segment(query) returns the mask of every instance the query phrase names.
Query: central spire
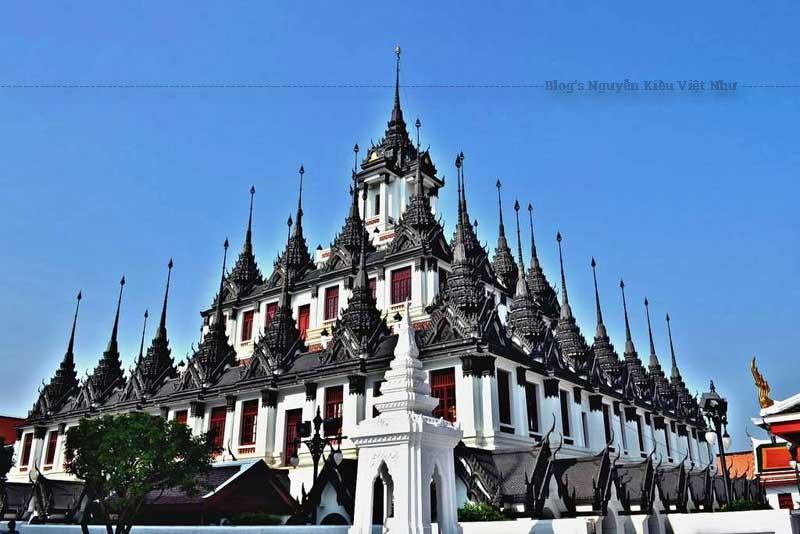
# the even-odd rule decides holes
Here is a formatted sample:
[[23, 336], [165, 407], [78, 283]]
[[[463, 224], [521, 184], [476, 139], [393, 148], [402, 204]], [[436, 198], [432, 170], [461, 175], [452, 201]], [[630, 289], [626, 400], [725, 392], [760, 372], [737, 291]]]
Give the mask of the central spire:
[[660, 366], [656, 352], [654, 344], [649, 309], [649, 301], [645, 296], [644, 303], [646, 310], [646, 315], [649, 341], [650, 357], [649, 365], [651, 370], [656, 368], [660, 369]]
[[102, 396], [108, 387], [123, 379], [123, 375], [117, 340], [121, 302], [124, 286], [126, 282], [124, 275], [119, 282], [120, 286], [117, 305], [115, 315], [111, 336], [106, 350], [103, 354], [99, 363], [90, 378], [98, 396]]
[[171, 274], [174, 264], [171, 257], [167, 265], [168, 273], [160, 318], [156, 333], [139, 368], [143, 382], [141, 386], [148, 390], [157, 385], [157, 381], [167, 375], [171, 376], [175, 374], [175, 370], [171, 356], [166, 325], [166, 316], [171, 278]]
[[562, 294], [561, 318], [571, 318], [572, 314], [568, 299], [567, 286], [566, 287], [565, 272], [563, 262], [562, 245], [561, 247], [562, 237], [559, 231], [557, 233], [557, 239], [559, 251], [560, 272], [561, 276]]
[[561, 243], [563, 239], [559, 231], [556, 237], [558, 244], [562, 286], [562, 303], [560, 315], [556, 329], [556, 338], [561, 349], [562, 356], [577, 370], [582, 370], [588, 363], [588, 347], [572, 314], [571, 309], [569, 304], [563, 260], [563, 255]]
[[399, 44], [395, 45], [396, 65], [396, 74], [394, 98], [394, 103], [391, 118], [391, 122], [403, 122], [403, 116], [401, 107], [399, 90], [400, 86], [400, 63], [401, 49]]
[[239, 294], [247, 292], [255, 285], [264, 282], [253, 253], [252, 238], [252, 218], [255, 187], [251, 186], [250, 191], [250, 201], [248, 221], [244, 245], [237, 261], [229, 276], [229, 281], [234, 285], [235, 289]]
[[516, 287], [513, 300], [511, 304], [508, 321], [512, 328], [512, 332], [532, 343], [541, 336], [546, 328], [534, 305], [525, 279], [520, 230], [519, 217], [520, 204], [516, 200], [514, 207], [515, 212], [518, 258]]
[[[347, 307], [342, 312], [340, 322], [345, 325], [355, 334], [360, 342], [373, 333], [376, 327], [381, 321], [381, 312], [377, 309], [376, 302], [369, 285], [366, 262], [367, 255], [366, 242], [368, 238], [362, 240], [359, 252], [358, 270], [353, 284], [352, 293], [348, 301]], [[367, 197], [365, 188], [362, 197], [363, 206], [365, 210]], [[366, 225], [361, 228], [366, 233]]]
[[597, 323], [594, 341], [592, 348], [594, 354], [603, 370], [610, 378], [615, 379], [618, 377], [619, 365], [619, 358], [613, 346], [610, 341], [606, 328], [604, 324], [600, 302], [596, 270], [597, 264], [593, 256], [590, 263], [592, 269], [595, 294]]
[[518, 270], [506, 238], [504, 225], [502, 205], [501, 190], [502, 185], [499, 178], [496, 183], [498, 198], [499, 220], [499, 229], [498, 238], [493, 265], [494, 270], [501, 284], [509, 291], [515, 286], [517, 280]]
[[297, 279], [302, 278], [306, 271], [315, 269], [315, 265], [310, 255], [305, 237], [304, 236], [302, 223], [304, 212], [302, 206], [302, 201], [305, 169], [301, 164], [298, 171], [299, 179], [298, 198], [296, 220], [293, 234], [291, 234], [287, 242], [282, 261], [279, 259], [281, 265], [283, 269], [285, 277], [288, 275], [290, 285]]
[[626, 334], [626, 340], [624, 356], [627, 368], [630, 375], [638, 386], [645, 385], [646, 381], [644, 370], [633, 343], [632, 339], [625, 292], [625, 285], [623, 280], [620, 280], [620, 287], [622, 295]]
[[543, 313], [552, 318], [558, 317], [560, 312], [560, 307], [557, 297], [553, 288], [548, 282], [539, 262], [535, 240], [533, 218], [533, 205], [529, 203], [527, 209], [529, 214], [529, 218], [531, 242], [531, 264], [527, 274], [528, 287], [531, 292], [533, 297], [538, 303]]

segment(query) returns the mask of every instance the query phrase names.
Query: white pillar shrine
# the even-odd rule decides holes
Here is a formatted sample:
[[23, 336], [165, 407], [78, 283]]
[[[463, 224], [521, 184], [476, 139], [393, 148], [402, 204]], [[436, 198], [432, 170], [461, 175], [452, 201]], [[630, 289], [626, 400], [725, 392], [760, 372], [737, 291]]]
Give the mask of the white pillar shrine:
[[430, 395], [430, 386], [426, 382], [409, 315], [409, 307], [406, 303], [404, 318], [398, 326], [398, 340], [390, 366], [386, 373], [381, 396], [375, 405], [380, 412], [378, 417], [361, 421], [349, 436], [358, 450], [358, 465], [354, 515], [349, 534], [372, 534], [374, 488], [377, 478], [383, 482], [385, 532], [392, 534], [430, 534], [432, 521], [431, 490], [435, 485], [436, 504], [436, 520], [440, 534], [460, 534], [462, 528], [458, 524], [453, 450], [462, 436], [460, 428], [449, 422], [429, 416], [439, 401]]

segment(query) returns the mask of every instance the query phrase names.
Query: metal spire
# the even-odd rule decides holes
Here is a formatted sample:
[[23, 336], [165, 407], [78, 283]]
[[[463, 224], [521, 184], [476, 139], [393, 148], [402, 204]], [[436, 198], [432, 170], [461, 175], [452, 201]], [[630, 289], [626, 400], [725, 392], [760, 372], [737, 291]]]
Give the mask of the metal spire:
[[527, 208], [529, 213], [530, 228], [531, 240], [531, 263], [532, 267], [538, 267], [539, 263], [535, 241], [533, 219], [533, 207], [531, 203], [529, 203]]
[[359, 145], [356, 143], [353, 148], [354, 156], [354, 168], [353, 166], [354, 171], [357, 170], [358, 166], [358, 159]]
[[630, 325], [628, 315], [625, 293], [625, 285], [623, 280], [621, 278], [620, 282], [620, 286], [622, 294], [626, 335], [626, 344], [625, 353], [635, 353], [635, 348], [633, 344], [632, 339]]
[[[680, 372], [677, 365], [671, 331], [671, 320], [669, 314], [667, 314], [666, 319], [668, 331], [668, 335], [671, 355], [671, 363], [672, 367], [671, 374], [673, 378], [681, 378]], [[712, 389], [713, 387], [713, 381], [712, 383]]]
[[149, 315], [147, 308], [144, 313], [143, 325], [140, 344], [140, 349], [138, 355], [137, 361], [137, 365], [142, 361], [143, 355], [143, 348], [145, 336], [147, 322]]
[[299, 236], [302, 234], [302, 219], [303, 215], [302, 202], [303, 184], [304, 168], [302, 164], [299, 169], [299, 184], [298, 203], [296, 219], [297, 219], [297, 223], [295, 227], [295, 234]]
[[458, 222], [460, 225], [463, 221], [462, 189], [462, 175], [461, 170], [462, 164], [461, 155], [457, 154], [455, 161], [455, 165], [457, 170], [457, 189], [458, 203], [457, 216]]
[[496, 185], [498, 197], [499, 221], [499, 235], [505, 238], [505, 232], [503, 214], [502, 206], [501, 189], [502, 185], [499, 179], [496, 181]]
[[117, 340], [118, 328], [121, 304], [122, 295], [124, 286], [126, 282], [124, 275], [123, 275], [120, 281], [120, 286], [116, 311], [112, 331], [111, 337], [108, 344], [107, 352], [117, 352]]
[[226, 266], [227, 252], [229, 245], [227, 237], [223, 245], [224, 251], [220, 281], [219, 286], [215, 316], [215, 323], [219, 326], [223, 326], [221, 322], [223, 319], [222, 309], [223, 293], [224, 284], [226, 272]]
[[420, 197], [424, 196], [424, 189], [423, 180], [421, 172], [421, 164], [420, 137], [420, 133], [421, 121], [417, 117], [415, 124], [416, 131], [417, 137], [417, 166], [416, 171], [415, 190], [415, 194]]
[[69, 358], [70, 362], [73, 358], [74, 340], [75, 338], [76, 326], [80, 302], [82, 299], [82, 293], [80, 290], [76, 298], [76, 306], [74, 314], [72, 327], [67, 349], [65, 356], [65, 360]]
[[[282, 283], [281, 292], [279, 298], [278, 306], [281, 307], [287, 306], [289, 302], [288, 291], [289, 268], [288, 267], [288, 253], [284, 255], [284, 275], [282, 278]], [[291, 229], [293, 222], [290, 215], [287, 220], [288, 233], [287, 242], [287, 248], [291, 238]], [[302, 182], [302, 171], [301, 173], [301, 184]]]
[[401, 49], [398, 43], [395, 47], [396, 61], [396, 77], [394, 99], [394, 105], [392, 113], [392, 120], [395, 121], [402, 120], [402, 111], [400, 105], [400, 97], [399, 93], [400, 81], [400, 61]]
[[515, 200], [514, 208], [515, 212], [516, 226], [517, 244], [518, 252], [519, 273], [524, 276], [524, 265], [522, 249], [520, 229], [519, 216], [520, 205], [518, 201], [519, 200]]
[[658, 359], [656, 354], [652, 332], [651, 325], [650, 315], [649, 310], [649, 301], [645, 296], [644, 303], [646, 309], [646, 313], [648, 330], [649, 341], [650, 355], [650, 366], [653, 367], [659, 365]]
[[460, 163], [458, 166], [461, 172], [461, 189], [460, 187], [461, 196], [460, 200], [461, 206], [459, 211], [463, 219], [462, 223], [468, 226], [469, 224], [469, 218], [467, 210], [466, 193], [466, 188], [464, 168], [464, 156], [463, 151], [459, 153], [458, 159]]
[[597, 325], [596, 328], [596, 337], [607, 337], [607, 332], [603, 320], [600, 302], [596, 271], [596, 262], [593, 256], [590, 263], [593, 273], [594, 288], [595, 292]]
[[169, 292], [171, 277], [171, 271], [173, 267], [173, 261], [171, 257], [168, 263], [168, 275], [166, 284], [164, 297], [159, 326], [157, 333], [157, 337], [161, 337], [166, 338], [166, 317], [167, 307]]
[[569, 303], [563, 261], [562, 247], [561, 245], [562, 237], [559, 230], [556, 237], [558, 242], [562, 289], [562, 297], [561, 318], [568, 318], [572, 316], [571, 309]]
[[248, 223], [244, 248], [245, 251], [250, 252], [252, 251], [252, 218], [254, 197], [255, 191], [255, 187], [251, 185], [250, 192], [250, 201]]

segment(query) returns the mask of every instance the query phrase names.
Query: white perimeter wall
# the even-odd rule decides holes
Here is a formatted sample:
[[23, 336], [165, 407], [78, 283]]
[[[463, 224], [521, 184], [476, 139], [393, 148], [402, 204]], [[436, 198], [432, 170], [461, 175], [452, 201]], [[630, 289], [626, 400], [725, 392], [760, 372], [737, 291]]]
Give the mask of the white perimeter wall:
[[[669, 514], [666, 519], [674, 534], [792, 534], [789, 511], [785, 510], [756, 511], [721, 513]], [[585, 517], [551, 520], [531, 520], [461, 523], [463, 534], [542, 534], [600, 534], [600, 522], [598, 517]], [[144, 526], [135, 528], [131, 531], [136, 534], [329, 534], [347, 534], [349, 526], [283, 526], [261, 527], [168, 527]], [[23, 534], [80, 534], [80, 527], [76, 525], [34, 525], [20, 524], [16, 527]], [[105, 528], [101, 526], [90, 526], [90, 534], [105, 534]], [[372, 534], [381, 534], [381, 527], [375, 526]], [[434, 523], [431, 534], [437, 534], [438, 530]], [[0, 531], [5, 531], [5, 523], [0, 522]]]

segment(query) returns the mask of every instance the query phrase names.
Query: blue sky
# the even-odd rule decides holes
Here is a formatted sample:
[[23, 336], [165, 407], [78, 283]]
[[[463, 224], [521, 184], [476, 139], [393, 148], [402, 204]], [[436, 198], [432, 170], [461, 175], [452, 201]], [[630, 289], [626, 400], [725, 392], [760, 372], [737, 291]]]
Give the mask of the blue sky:
[[[551, 281], [557, 279], [556, 229], [562, 231], [571, 304], [587, 337], [593, 334], [594, 317], [590, 257], [596, 255], [606, 322], [619, 350], [624, 340], [618, 279], [626, 278], [635, 341], [643, 358], [648, 352], [642, 299], [650, 297], [658, 355], [669, 364], [663, 314], [670, 312], [681, 371], [692, 390], [704, 390], [711, 376], [731, 402], [731, 431], [739, 448], [746, 447], [745, 425], [758, 408], [747, 361], [755, 353], [777, 399], [795, 394], [800, 308], [797, 202], [799, 89], [741, 88], [733, 93], [552, 93], [539, 88], [402, 88], [402, 101], [408, 122], [421, 117], [423, 145], [429, 144], [441, 173], [451, 177], [454, 153], [465, 151], [471, 214], [480, 220], [479, 236], [493, 248], [496, 237], [495, 179], [504, 181], [509, 219], [514, 197], [536, 204], [540, 255]], [[0, 234], [4, 252], [0, 267], [0, 374], [3, 384], [0, 413], [24, 415], [34, 400], [38, 383], [52, 374], [65, 350], [76, 291], [84, 291], [76, 348], [80, 372], [94, 366], [109, 336], [119, 275], [127, 275], [120, 340], [127, 366], [138, 348], [142, 311], [159, 307], [169, 256], [175, 261], [168, 327], [174, 355], [180, 359], [199, 336], [199, 311], [210, 302], [217, 280], [222, 240], [228, 235], [237, 251], [243, 238], [249, 186], [256, 184], [255, 247], [261, 268], [268, 271], [284, 237], [284, 221], [296, 197], [296, 168], [306, 168], [306, 226], [311, 246], [330, 241], [344, 218], [353, 143], [364, 145], [381, 136], [391, 107], [391, 88], [302, 88], [182, 89], [0, 88]], [[658, 6], [636, 2], [403, 3], [342, 6], [338, 3], [226, 2], [86, 2], [6, 3], [0, 15], [0, 85], [74, 84], [391, 85], [396, 41], [403, 47], [402, 81], [408, 85], [534, 85], [551, 79], [588, 81], [724, 79], [746, 84], [800, 84], [796, 30], [800, 9], [795, 2], [675, 2]], [[442, 194], [445, 220], [453, 221], [455, 192], [451, 185]]]

